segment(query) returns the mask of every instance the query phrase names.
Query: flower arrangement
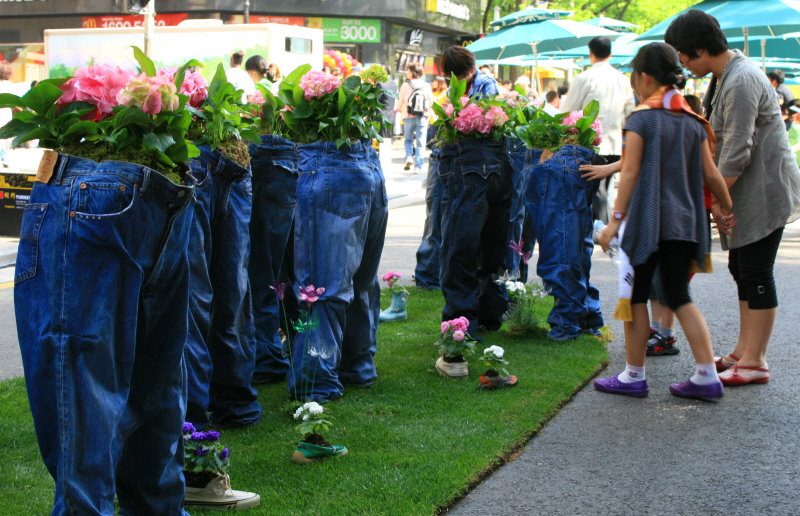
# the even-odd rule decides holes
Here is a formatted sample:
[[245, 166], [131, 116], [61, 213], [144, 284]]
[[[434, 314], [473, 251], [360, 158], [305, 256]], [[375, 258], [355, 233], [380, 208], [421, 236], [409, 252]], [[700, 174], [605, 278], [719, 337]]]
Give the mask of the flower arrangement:
[[468, 334], [469, 320], [465, 317], [459, 317], [459, 318], [448, 321], [441, 322], [441, 334], [439, 339], [436, 343], [440, 356], [452, 358], [460, 358], [463, 360], [464, 355], [469, 355], [473, 353], [476, 340]]
[[582, 110], [569, 113], [562, 113], [554, 116], [550, 115], [538, 106], [530, 105], [521, 108], [518, 115], [522, 121], [515, 126], [514, 131], [517, 137], [523, 140], [528, 148], [543, 149], [555, 152], [565, 145], [569, 144], [582, 146], [594, 150], [599, 146], [602, 140], [602, 126], [597, 117], [599, 110], [599, 103], [595, 100], [591, 100]]
[[242, 91], [237, 89], [227, 80], [224, 68], [220, 63], [208, 88], [208, 96], [197, 109], [190, 105], [185, 108], [194, 115], [190, 132], [196, 137], [195, 143], [199, 145], [208, 145], [212, 151], [217, 149], [242, 167], [248, 167], [250, 157], [247, 145], [243, 140], [259, 141], [258, 121], [252, 117], [252, 109], [249, 105], [241, 103]]
[[541, 316], [537, 313], [536, 306], [539, 301], [550, 294], [550, 290], [538, 285], [526, 285], [517, 281], [506, 282], [506, 287], [512, 302], [509, 306], [509, 309], [503, 318], [506, 322], [506, 328], [509, 333], [516, 335], [520, 335], [533, 332], [544, 331], [539, 326], [542, 321]]
[[183, 426], [184, 456], [184, 472], [188, 484], [192, 487], [205, 487], [209, 480], [220, 475], [226, 475], [230, 463], [229, 456], [229, 449], [222, 446], [219, 441], [220, 433], [215, 431], [198, 432], [192, 423], [185, 422]]
[[360, 76], [351, 76], [340, 83], [338, 78], [320, 71], [311, 71], [310, 65], [303, 65], [281, 82], [277, 98], [286, 105], [286, 110], [280, 112], [292, 140], [302, 143], [311, 143], [319, 141], [334, 141], [338, 147], [365, 138], [383, 141], [379, 134], [382, 125], [390, 123], [381, 113], [380, 109], [385, 106], [377, 100], [382, 93], [396, 96], [396, 92], [389, 92], [379, 89], [376, 84], [389, 78], [381, 65], [374, 65], [362, 72]]
[[329, 457], [347, 455], [348, 449], [341, 445], [332, 445], [319, 433], [323, 430], [328, 431], [332, 423], [323, 417], [325, 410], [323, 406], [316, 402], [308, 402], [297, 408], [293, 417], [300, 422], [295, 428], [304, 436], [302, 441], [297, 445], [292, 458], [295, 463], [311, 463]]
[[486, 376], [499, 376], [497, 369], [500, 369], [507, 377], [509, 373], [503, 366], [509, 365], [507, 361], [504, 357], [504, 348], [495, 345], [485, 348], [482, 355], [479, 360], [491, 369], [486, 372]]
[[389, 271], [380, 278], [387, 283], [388, 288], [392, 290], [393, 293], [398, 294], [408, 293], [404, 287], [398, 284], [399, 280], [404, 276], [401, 273], [393, 271]]
[[507, 124], [511, 117], [515, 116], [516, 101], [510, 103], [508, 98], [487, 98], [475, 99], [465, 96], [467, 85], [466, 80], [459, 80], [453, 75], [451, 79], [448, 94], [449, 104], [445, 107], [433, 104], [437, 119], [433, 124], [439, 126], [436, 136], [440, 144], [450, 144], [468, 138], [475, 138], [488, 137], [498, 141], [510, 131], [513, 124]]
[[510, 280], [505, 282], [505, 286], [509, 296], [511, 302], [516, 304], [520, 302], [525, 297], [527, 293], [526, 289], [525, 284], [519, 281], [512, 281]]
[[199, 155], [199, 151], [187, 136], [192, 117], [187, 105], [192, 98], [196, 101], [203, 97], [202, 88], [196, 86], [197, 79], [191, 75], [190, 85], [185, 85], [188, 67], [202, 65], [194, 59], [177, 69], [173, 75], [157, 73], [153, 63], [138, 47], [132, 48], [142, 70], [140, 74], [111, 65], [97, 65], [78, 69], [72, 78], [43, 80], [22, 97], [10, 94], [0, 94], [0, 107], [20, 108], [11, 121], [0, 129], [0, 138], [13, 138], [12, 147], [37, 138], [43, 147], [97, 161], [116, 160], [141, 164], [166, 175], [174, 182], [181, 184], [186, 160]]

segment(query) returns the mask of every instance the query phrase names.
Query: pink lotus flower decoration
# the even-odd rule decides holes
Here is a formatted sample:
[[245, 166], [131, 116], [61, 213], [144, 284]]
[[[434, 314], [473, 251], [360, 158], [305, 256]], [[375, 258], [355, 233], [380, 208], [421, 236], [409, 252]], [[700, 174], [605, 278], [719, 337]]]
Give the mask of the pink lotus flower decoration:
[[270, 289], [275, 291], [279, 300], [283, 301], [285, 296], [285, 292], [287, 287], [287, 283], [282, 283], [275, 279], [270, 285]]
[[310, 285], [306, 287], [298, 287], [298, 294], [299, 292], [298, 301], [305, 301], [309, 307], [318, 300], [321, 295], [325, 292], [325, 288], [320, 287], [315, 289], [313, 285]]
[[325, 95], [334, 91], [338, 88], [340, 84], [338, 79], [334, 76], [320, 71], [310, 71], [301, 78], [300, 85], [304, 92], [304, 98], [307, 100]]

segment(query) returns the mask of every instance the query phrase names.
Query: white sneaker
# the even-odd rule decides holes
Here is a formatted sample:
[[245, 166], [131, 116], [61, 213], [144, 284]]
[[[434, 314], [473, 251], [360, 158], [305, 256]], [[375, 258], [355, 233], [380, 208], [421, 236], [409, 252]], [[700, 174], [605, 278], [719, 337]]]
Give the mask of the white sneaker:
[[441, 375], [453, 378], [464, 378], [468, 377], [468, 364], [465, 360], [464, 362], [452, 363], [444, 362], [443, 357], [440, 356], [437, 360], [435, 366], [437, 370]]
[[407, 171], [413, 166], [413, 161], [411, 158], [407, 158], [405, 163], [404, 170]]
[[422, 174], [422, 168], [420, 167], [415, 167], [414, 172], [416, 174]]
[[230, 479], [228, 475], [219, 475], [208, 483], [205, 488], [197, 488], [187, 487], [184, 506], [189, 507], [202, 508], [206, 510], [218, 510], [223, 511], [244, 510], [255, 507], [260, 506], [260, 496], [255, 493], [231, 490], [230, 485]]

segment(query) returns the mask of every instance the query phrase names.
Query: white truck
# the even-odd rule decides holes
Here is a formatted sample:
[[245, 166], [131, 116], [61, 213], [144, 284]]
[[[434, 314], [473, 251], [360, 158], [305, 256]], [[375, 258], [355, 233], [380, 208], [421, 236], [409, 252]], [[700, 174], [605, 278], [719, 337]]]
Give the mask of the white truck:
[[[270, 23], [240, 25], [156, 27], [153, 42], [153, 60], [158, 68], [165, 66], [180, 66], [192, 58], [204, 63], [203, 75], [210, 79], [220, 62], [227, 69], [231, 53], [243, 50], [246, 59], [254, 55], [261, 55], [269, 63], [276, 63], [285, 76], [301, 64], [311, 64], [314, 69], [321, 69], [323, 61], [323, 31], [318, 29]], [[144, 47], [144, 30], [140, 27], [127, 28], [49, 29], [44, 31], [46, 65], [50, 78], [71, 76], [78, 67], [106, 63], [128, 68], [136, 68], [131, 46]]]

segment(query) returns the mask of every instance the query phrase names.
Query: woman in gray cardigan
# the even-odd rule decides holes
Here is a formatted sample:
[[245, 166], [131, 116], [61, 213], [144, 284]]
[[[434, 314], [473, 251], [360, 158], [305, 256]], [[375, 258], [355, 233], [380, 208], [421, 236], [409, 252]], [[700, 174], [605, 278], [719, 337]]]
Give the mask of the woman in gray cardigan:
[[[678, 51], [682, 66], [698, 77], [713, 74], [704, 102], [705, 116], [713, 127], [717, 139], [716, 162], [730, 190], [737, 222], [729, 237], [721, 235], [722, 248], [729, 250], [729, 269], [738, 287], [740, 326], [738, 342], [731, 354], [715, 359], [723, 385], [732, 386], [768, 382], [770, 377], [766, 354], [778, 306], [773, 270], [777, 250], [786, 224], [800, 217], [800, 175], [790, 147], [774, 89], [763, 72], [740, 52], [729, 50], [727, 41], [716, 19], [702, 11], [690, 10], [675, 19], [666, 32], [665, 41]], [[718, 222], [725, 220], [715, 206], [715, 217]]]

